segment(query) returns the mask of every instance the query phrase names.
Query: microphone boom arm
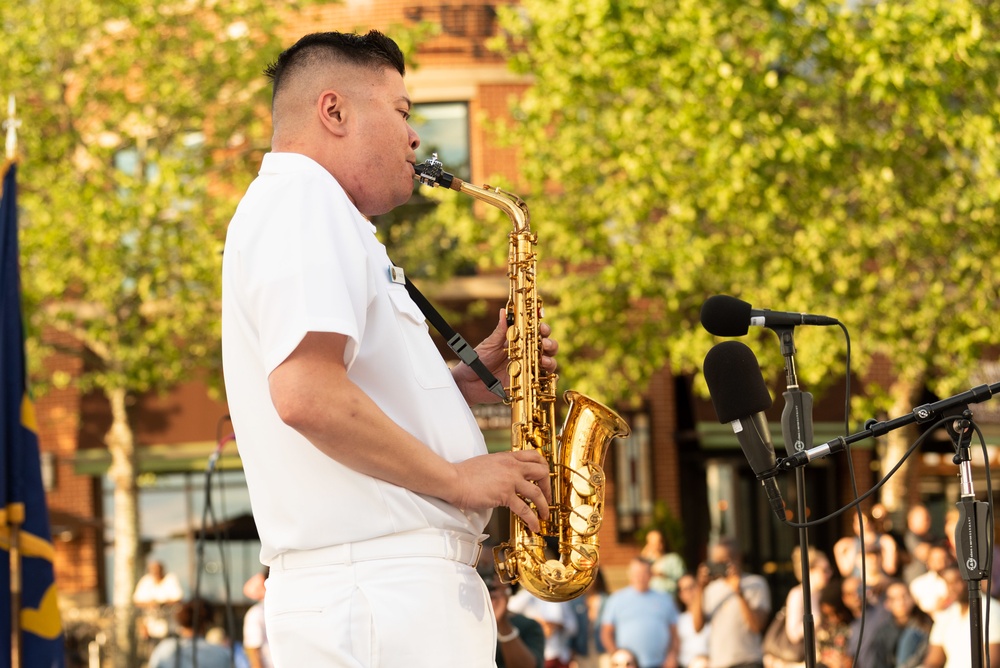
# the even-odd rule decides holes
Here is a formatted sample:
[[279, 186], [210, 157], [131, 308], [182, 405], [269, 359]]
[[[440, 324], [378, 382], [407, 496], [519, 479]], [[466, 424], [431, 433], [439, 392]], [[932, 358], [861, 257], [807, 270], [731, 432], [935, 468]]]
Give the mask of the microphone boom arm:
[[915, 423], [923, 424], [937, 420], [944, 413], [971, 403], [983, 402], [1000, 392], [1000, 382], [989, 385], [977, 386], [967, 391], [939, 401], [919, 406], [906, 415], [885, 421], [868, 420], [865, 424], [865, 429], [850, 435], [835, 438], [822, 445], [795, 454], [777, 461], [777, 470], [786, 471], [804, 466], [815, 459], [821, 458], [845, 450], [848, 445], [870, 438], [882, 436], [893, 430]]

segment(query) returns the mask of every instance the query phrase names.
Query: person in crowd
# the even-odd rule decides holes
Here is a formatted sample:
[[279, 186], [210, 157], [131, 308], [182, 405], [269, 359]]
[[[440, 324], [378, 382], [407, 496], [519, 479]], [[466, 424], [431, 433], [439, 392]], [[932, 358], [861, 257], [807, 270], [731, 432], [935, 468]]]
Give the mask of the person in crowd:
[[[943, 575], [950, 588], [954, 602], [934, 619], [929, 638], [929, 647], [924, 664], [925, 668], [968, 668], [973, 665], [972, 658], [969, 593], [968, 582], [964, 580], [958, 568], [947, 568]], [[984, 642], [988, 637], [990, 663], [983, 668], [1000, 668], [1000, 601], [990, 596], [985, 595], [981, 598]], [[988, 607], [989, 627], [985, 628]]]
[[709, 549], [709, 561], [699, 566], [696, 581], [701, 592], [692, 599], [691, 611], [695, 630], [700, 631], [706, 624], [711, 623], [709, 646], [709, 668], [750, 668], [763, 666], [762, 635], [771, 612], [771, 599], [769, 586], [763, 576], [743, 572], [742, 555], [730, 539], [721, 539]]
[[888, 537], [893, 543], [893, 548], [890, 553], [883, 544], [883, 553], [885, 561], [883, 568], [890, 577], [896, 578], [900, 577], [904, 568], [910, 559], [902, 532], [896, 528], [894, 517], [882, 503], [876, 502], [871, 507], [869, 515], [872, 519], [872, 526], [880, 534]]
[[265, 592], [265, 584], [269, 569], [264, 570], [250, 577], [244, 584], [243, 593], [250, 600], [254, 602], [245, 614], [243, 624], [243, 647], [250, 668], [274, 668], [266, 633], [264, 604]]
[[[549, 467], [543, 456], [531, 448], [489, 454], [470, 405], [500, 400], [468, 365], [448, 366], [430, 337], [425, 319], [406, 291], [403, 271], [392, 263], [369, 218], [406, 203], [414, 188], [415, 152], [421, 140], [408, 122], [411, 110], [402, 52], [392, 40], [375, 30], [364, 34], [330, 32], [307, 35], [279, 55], [266, 72], [272, 81], [272, 146], [228, 226], [222, 264], [222, 344], [225, 387], [261, 544], [261, 562], [270, 567], [266, 609], [269, 647], [276, 666], [365, 665], [378, 658], [384, 666], [485, 668], [494, 664], [494, 623], [483, 611], [490, 604], [475, 568], [491, 509], [503, 505], [537, 532], [551, 502]], [[506, 320], [501, 314], [496, 329], [475, 349], [484, 366], [508, 386]], [[554, 372], [556, 346], [545, 323], [540, 326], [541, 368]]]
[[620, 647], [625, 647], [634, 652], [641, 668], [675, 668], [678, 664], [679, 645], [676, 626], [679, 615], [672, 596], [651, 589], [652, 564], [640, 555], [630, 561], [628, 571], [628, 586], [612, 593], [607, 602], [601, 620], [601, 636], [604, 647], [613, 654]]
[[208, 642], [205, 637], [205, 632], [212, 624], [215, 609], [204, 599], [193, 599], [183, 603], [177, 611], [175, 617], [178, 629], [178, 635], [169, 637], [157, 644], [150, 657], [148, 668], [231, 668], [231, 651], [224, 646]]
[[958, 552], [955, 542], [955, 532], [960, 519], [960, 512], [957, 507], [950, 507], [945, 511], [944, 526], [944, 536], [952, 559], [957, 562], [958, 556]]
[[708, 664], [709, 641], [711, 624], [707, 624], [699, 631], [695, 631], [693, 618], [690, 610], [695, 597], [699, 595], [699, 589], [694, 575], [690, 573], [684, 573], [677, 582], [677, 597], [680, 610], [677, 623], [677, 634], [679, 645], [678, 663], [680, 668], [707, 668]]
[[883, 604], [884, 591], [877, 590], [870, 585], [863, 589], [861, 577], [849, 576], [841, 581], [841, 599], [853, 616], [853, 620], [850, 624], [850, 644], [847, 651], [851, 657], [857, 657], [857, 667], [874, 666], [874, 645], [877, 629], [883, 625], [889, 616]]
[[941, 611], [945, 609], [954, 602], [948, 584], [943, 575], [946, 570], [954, 565], [949, 549], [945, 543], [939, 543], [930, 547], [927, 556], [927, 571], [923, 574], [914, 578], [909, 587], [913, 599], [918, 607], [933, 618]]
[[683, 558], [669, 547], [663, 534], [659, 529], [653, 529], [647, 532], [645, 543], [640, 553], [642, 557], [648, 560], [652, 565], [653, 578], [650, 585], [651, 589], [672, 595], [676, 593], [678, 579], [685, 573], [685, 566]]
[[133, 601], [139, 610], [138, 629], [140, 638], [154, 645], [170, 633], [170, 622], [173, 611], [183, 598], [183, 591], [177, 576], [167, 570], [160, 560], [150, 560], [147, 565], [147, 571], [138, 581], [133, 593]]
[[230, 653], [232, 661], [231, 668], [251, 668], [242, 644], [241, 640], [234, 640], [223, 626], [219, 625], [215, 625], [207, 629], [205, 633], [205, 640], [210, 644], [220, 646]]
[[905, 582], [893, 579], [888, 585], [885, 592], [885, 607], [890, 617], [878, 628], [874, 630], [874, 661], [873, 668], [917, 668], [922, 665], [928, 649], [928, 639], [932, 621], [929, 615], [917, 607]]
[[546, 601], [536, 597], [526, 589], [521, 589], [513, 595], [508, 603], [508, 610], [524, 615], [537, 621], [542, 627], [545, 640], [544, 651], [544, 668], [568, 668], [573, 658], [572, 640], [577, 632], [577, 619], [570, 601]]
[[896, 574], [898, 559], [896, 543], [893, 538], [879, 529], [879, 524], [871, 519], [870, 515], [862, 513], [862, 521], [855, 512], [853, 516], [853, 533], [838, 540], [834, 545], [833, 551], [835, 563], [840, 576], [845, 578], [852, 575], [861, 576], [861, 537], [864, 533], [866, 555], [879, 551], [880, 566], [876, 572], [866, 564], [868, 581], [872, 583], [882, 576]]
[[[804, 635], [803, 621], [805, 614], [803, 589], [802, 585], [801, 552], [800, 547], [796, 546], [792, 551], [792, 566], [794, 575], [800, 583], [791, 589], [786, 598], [786, 632], [790, 640], [794, 642], [800, 641]], [[834, 574], [832, 566], [826, 555], [819, 548], [810, 547], [807, 552], [808, 556], [811, 611], [815, 625], [821, 614], [821, 607], [819, 601], [819, 594], [831, 580]]]
[[[952, 557], [956, 563], [962, 558], [957, 547], [955, 541], [956, 537], [955, 535], [960, 518], [960, 512], [958, 508], [953, 506], [946, 511], [945, 518], [945, 537]], [[1000, 541], [994, 541], [993, 545], [991, 581], [991, 589], [990, 594], [992, 597], [1000, 599]]]
[[[816, 654], [818, 664], [824, 668], [852, 668], [854, 655], [851, 649], [851, 628], [853, 616], [843, 596], [843, 584], [838, 580], [831, 580], [819, 593], [820, 614], [816, 628]], [[868, 665], [875, 668], [870, 664], [859, 662], [858, 667]]]
[[510, 612], [508, 605], [512, 592], [511, 587], [501, 581], [494, 570], [489, 566], [481, 565], [478, 570], [489, 593], [497, 629], [496, 658], [497, 668], [543, 668], [544, 664], [545, 636], [541, 624], [535, 620], [521, 614]]
[[635, 654], [626, 648], [618, 648], [611, 654], [610, 663], [610, 668], [640, 668]]
[[927, 571], [927, 559], [931, 545], [937, 542], [932, 532], [932, 517], [927, 507], [923, 504], [918, 503], [911, 506], [907, 512], [906, 529], [903, 535], [903, 542], [910, 557], [902, 572], [902, 579], [908, 584], [912, 583], [913, 579]]
[[579, 628], [586, 627], [586, 634], [582, 633], [578, 630], [573, 642], [574, 658], [570, 668], [606, 668], [610, 660], [610, 656], [606, 651], [600, 638], [600, 617], [609, 594], [603, 571], [599, 568], [596, 572], [594, 579], [583, 595], [575, 600], [583, 602], [583, 618], [581, 619], [579, 607], [575, 607]]
[[[805, 613], [802, 581], [801, 548], [797, 546], [792, 549], [791, 558], [793, 572], [799, 584], [794, 586], [787, 595], [785, 601], [785, 632], [791, 643], [800, 643], [804, 637], [804, 621]], [[808, 552], [810, 593], [813, 628], [817, 626], [821, 617], [820, 593], [830, 581], [833, 575], [832, 565], [826, 555], [819, 549], [810, 546]], [[765, 668], [796, 668], [803, 665], [803, 662], [789, 662], [773, 656], [765, 656]]]

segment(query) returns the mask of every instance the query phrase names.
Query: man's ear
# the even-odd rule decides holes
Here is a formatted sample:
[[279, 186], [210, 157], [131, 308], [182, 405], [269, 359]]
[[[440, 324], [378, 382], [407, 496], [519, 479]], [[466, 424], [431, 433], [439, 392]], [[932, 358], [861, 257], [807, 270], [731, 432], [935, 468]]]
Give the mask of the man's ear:
[[344, 95], [331, 89], [322, 91], [317, 100], [317, 109], [320, 122], [332, 133], [339, 136], [344, 136], [347, 132], [350, 118], [347, 99]]

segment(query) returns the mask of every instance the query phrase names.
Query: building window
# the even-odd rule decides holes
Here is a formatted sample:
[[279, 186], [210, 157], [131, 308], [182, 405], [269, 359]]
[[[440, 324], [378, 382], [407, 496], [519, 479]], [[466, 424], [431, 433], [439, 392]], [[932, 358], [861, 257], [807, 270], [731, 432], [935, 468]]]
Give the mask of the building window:
[[417, 132], [421, 140], [421, 144], [417, 151], [418, 162], [422, 162], [436, 152], [445, 170], [464, 180], [469, 180], [471, 170], [469, 141], [469, 121], [468, 104], [464, 102], [446, 102], [444, 103], [421, 103], [414, 106], [410, 124]]
[[[433, 215], [441, 200], [449, 197], [446, 193], [438, 192], [431, 195], [431, 188], [424, 186], [417, 187], [415, 182], [414, 193], [407, 203], [372, 219], [393, 260], [412, 277], [424, 277], [438, 275], [470, 275], [476, 272], [476, 261], [468, 256], [468, 246], [465, 253], [453, 251], [461, 245], [454, 230], [450, 229], [451, 220], [436, 220]], [[445, 171], [464, 181], [470, 180], [471, 171], [469, 117], [469, 105], [465, 102], [418, 103], [413, 107], [410, 123], [419, 135], [422, 142], [416, 152], [417, 161], [421, 163], [436, 153]], [[471, 211], [472, 198], [458, 198], [457, 205]]]
[[630, 420], [632, 432], [628, 438], [616, 440], [613, 447], [615, 454], [615, 470], [618, 531], [621, 538], [627, 541], [651, 521], [653, 513], [649, 416], [645, 413], [635, 413]]

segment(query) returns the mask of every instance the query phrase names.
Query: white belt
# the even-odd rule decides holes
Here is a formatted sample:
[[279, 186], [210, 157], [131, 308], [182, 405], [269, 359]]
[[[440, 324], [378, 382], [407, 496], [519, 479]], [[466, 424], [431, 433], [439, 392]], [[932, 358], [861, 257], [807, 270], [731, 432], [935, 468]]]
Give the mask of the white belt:
[[451, 560], [475, 567], [482, 551], [482, 541], [489, 536], [483, 534], [478, 536], [449, 531], [431, 530], [421, 530], [389, 535], [358, 542], [301, 551], [292, 550], [281, 553], [274, 558], [272, 565], [284, 569], [293, 569], [327, 565], [349, 564], [353, 562], [395, 558], [418, 557], [435, 557]]

